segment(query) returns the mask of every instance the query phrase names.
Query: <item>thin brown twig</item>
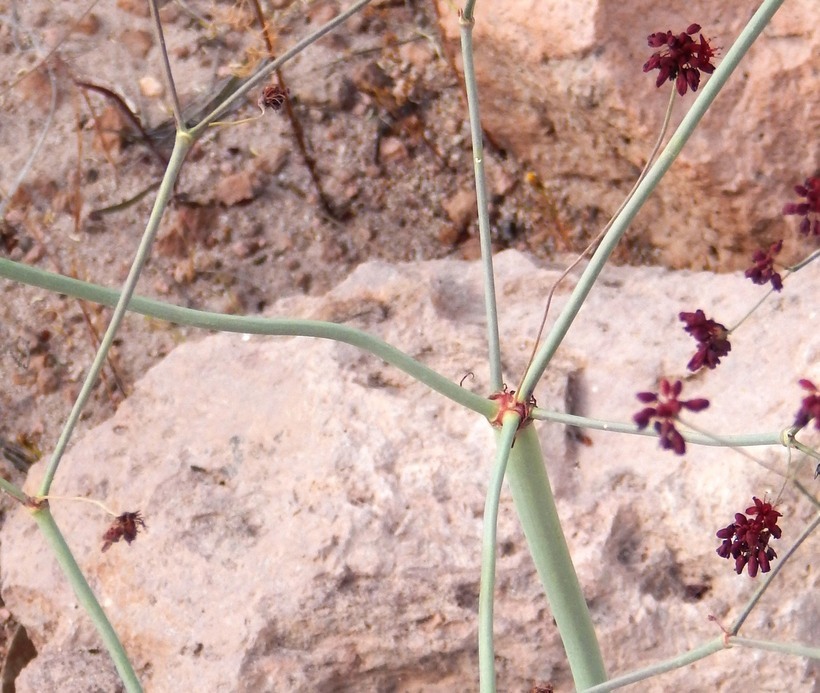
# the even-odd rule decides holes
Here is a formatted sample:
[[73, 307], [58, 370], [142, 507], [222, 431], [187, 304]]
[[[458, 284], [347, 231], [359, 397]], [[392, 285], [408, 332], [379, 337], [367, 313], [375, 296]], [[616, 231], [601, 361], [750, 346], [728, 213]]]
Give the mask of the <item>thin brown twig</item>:
[[81, 80], [74, 79], [74, 82], [78, 87], [96, 92], [101, 94], [112, 101], [129, 122], [139, 133], [145, 143], [161, 164], [165, 167], [168, 163], [168, 158], [159, 150], [150, 134], [144, 128], [139, 118], [129, 107], [123, 98], [112, 90], [101, 85]]
[[[284, 102], [285, 112], [290, 122], [298, 149], [315, 188], [322, 208], [332, 218], [339, 219], [341, 215], [325, 191], [318, 173], [315, 160], [308, 150], [306, 138], [302, 125], [293, 108], [290, 98], [286, 96]], [[256, 15], [256, 19], [260, 26], [266, 49], [271, 60], [275, 59], [273, 39], [267, 22], [264, 16], [259, 0], [250, 0]], [[290, 94], [281, 69], [277, 69], [275, 73], [278, 86], [285, 95]]]
[[92, 121], [95, 132], [106, 160], [112, 168], [115, 183], [119, 184], [118, 170], [113, 159], [110, 149], [103, 132], [98, 115], [94, 106], [85, 89], [79, 90], [92, 118]]

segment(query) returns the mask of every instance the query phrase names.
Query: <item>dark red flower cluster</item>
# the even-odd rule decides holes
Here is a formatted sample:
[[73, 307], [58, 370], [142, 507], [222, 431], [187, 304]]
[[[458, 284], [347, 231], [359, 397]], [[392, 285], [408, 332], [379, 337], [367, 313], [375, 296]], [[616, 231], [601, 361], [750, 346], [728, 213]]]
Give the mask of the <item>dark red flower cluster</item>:
[[754, 284], [762, 285], [771, 281], [772, 286], [775, 291], [780, 291], [783, 287], [781, 275], [773, 270], [774, 256], [780, 252], [784, 241], [780, 240], [770, 246], [768, 252], [764, 252], [759, 249], [754, 252], [752, 258], [754, 265], [745, 271], [745, 276], [751, 279]]
[[101, 550], [104, 552], [108, 550], [113, 543], [118, 543], [122, 538], [129, 544], [134, 541], [141, 527], [145, 528], [146, 526], [139, 510], [135, 512], [126, 512], [117, 517], [102, 537], [104, 542]]
[[666, 379], [661, 379], [659, 386], [659, 394], [648, 392], [637, 393], [637, 398], [644, 403], [658, 402], [656, 406], [647, 407], [634, 415], [633, 419], [640, 429], [646, 428], [654, 418], [654, 427], [660, 437], [660, 444], [663, 449], [671, 449], [677, 454], [682, 456], [685, 452], [685, 442], [682, 436], [675, 427], [674, 422], [682, 409], [697, 412], [707, 408], [709, 404], [709, 400], [701, 398], [684, 401], [677, 400], [683, 388], [680, 380], [672, 384]]
[[798, 196], [806, 198], [806, 202], [789, 203], [784, 206], [782, 213], [786, 215], [797, 215], [803, 217], [799, 229], [802, 235], [820, 237], [820, 176], [816, 177], [810, 177], [806, 179], [804, 185], [797, 185], [794, 189]]
[[801, 379], [797, 383], [810, 394], [803, 399], [799, 410], [796, 415], [794, 426], [800, 428], [804, 427], [813, 419], [815, 422], [815, 428], [820, 429], [820, 392], [813, 382], [807, 379]]
[[648, 36], [648, 46], [664, 49], [653, 54], [642, 68], [645, 73], [658, 68], [659, 72], [655, 85], [659, 87], [666, 81], [675, 81], [678, 93], [683, 96], [689, 88], [694, 92], [698, 89], [701, 71], [710, 75], [716, 67], [711, 61], [715, 55], [715, 51], [701, 33], [697, 42], [692, 37], [701, 31], [700, 25], [692, 24], [682, 33], [675, 35], [670, 31], [653, 33]]
[[723, 543], [716, 551], [721, 558], [735, 558], [735, 570], [739, 574], [748, 566], [749, 577], [756, 577], [759, 569], [763, 574], [770, 571], [770, 561], [776, 558], [776, 553], [768, 544], [770, 538], [780, 539], [782, 530], [777, 524], [778, 518], [783, 515], [775, 510], [771, 504], [753, 496], [754, 505], [747, 508], [744, 513], [736, 513], [734, 522], [716, 533], [717, 538], [723, 539]]
[[711, 319], [707, 319], [704, 312], [698, 308], [695, 313], [683, 312], [679, 313], [679, 319], [686, 324], [685, 331], [692, 335], [698, 343], [697, 351], [686, 367], [693, 372], [705, 366], [713, 370], [720, 362], [720, 358], [726, 356], [731, 350], [731, 345], [728, 339], [729, 332], [725, 326]]

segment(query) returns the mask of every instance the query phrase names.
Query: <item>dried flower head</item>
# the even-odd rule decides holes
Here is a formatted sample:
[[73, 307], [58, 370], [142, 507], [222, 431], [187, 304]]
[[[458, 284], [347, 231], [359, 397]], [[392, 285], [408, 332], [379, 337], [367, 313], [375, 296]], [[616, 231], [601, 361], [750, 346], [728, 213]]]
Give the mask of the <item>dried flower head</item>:
[[725, 326], [711, 319], [707, 319], [703, 310], [697, 309], [695, 313], [683, 312], [679, 313], [679, 319], [685, 323], [685, 331], [692, 335], [698, 343], [697, 351], [686, 367], [693, 372], [705, 366], [713, 370], [720, 362], [720, 358], [726, 356], [731, 350], [731, 345], [728, 339], [729, 332]]
[[700, 80], [700, 72], [711, 74], [716, 67], [711, 61], [715, 55], [715, 51], [701, 33], [697, 42], [693, 37], [701, 31], [700, 25], [692, 24], [682, 33], [675, 35], [670, 31], [653, 33], [648, 36], [648, 46], [662, 49], [652, 55], [642, 68], [645, 73], [658, 68], [659, 72], [655, 85], [659, 87], [666, 81], [675, 81], [678, 93], [683, 96], [687, 90], [697, 91]]
[[780, 539], [782, 530], [777, 524], [778, 518], [782, 516], [771, 504], [753, 496], [754, 505], [747, 508], [744, 513], [736, 513], [734, 522], [720, 530], [715, 535], [724, 541], [716, 551], [721, 558], [735, 558], [735, 570], [739, 575], [747, 566], [749, 577], [756, 578], [758, 571], [766, 573], [770, 571], [770, 561], [776, 558], [776, 553], [768, 544], [771, 538]]
[[806, 202], [789, 203], [784, 206], [782, 214], [787, 215], [797, 215], [803, 217], [799, 227], [800, 234], [808, 236], [820, 237], [820, 176], [816, 177], [810, 177], [806, 179], [804, 185], [797, 185], [794, 189], [798, 196], [806, 198]]
[[815, 428], [820, 429], [820, 392], [813, 382], [807, 379], [802, 379], [798, 381], [799, 386], [810, 393], [802, 401], [801, 406], [796, 415], [794, 423], [795, 427], [801, 428], [807, 425], [811, 420], [815, 420]]
[[118, 543], [122, 538], [129, 544], [135, 540], [140, 528], [147, 528], [139, 510], [135, 512], [125, 512], [117, 517], [102, 537], [104, 542], [101, 550], [104, 552], [108, 550], [113, 543]]
[[678, 399], [682, 389], [682, 381], [676, 381], [673, 385], [667, 379], [661, 379], [659, 387], [659, 393], [643, 392], [637, 394], [637, 398], [644, 403], [658, 402], [656, 406], [646, 407], [635, 415], [633, 419], [640, 429], [646, 428], [650, 422], [654, 419], [654, 427], [660, 437], [660, 444], [663, 449], [671, 449], [677, 454], [682, 456], [685, 452], [685, 442], [682, 436], [675, 427], [674, 423], [682, 409], [697, 412], [707, 408], [709, 404], [708, 400], [701, 398], [684, 401]]
[[780, 252], [782, 248], [783, 241], [779, 240], [771, 245], [766, 253], [759, 249], [754, 251], [752, 258], [754, 264], [745, 271], [745, 276], [750, 279], [755, 284], [763, 285], [771, 281], [772, 286], [775, 291], [780, 291], [783, 287], [781, 275], [773, 270], [774, 256]]
[[269, 85], [264, 88], [258, 102], [259, 107], [264, 111], [268, 109], [279, 112], [289, 95], [289, 90], [284, 89], [278, 85]]

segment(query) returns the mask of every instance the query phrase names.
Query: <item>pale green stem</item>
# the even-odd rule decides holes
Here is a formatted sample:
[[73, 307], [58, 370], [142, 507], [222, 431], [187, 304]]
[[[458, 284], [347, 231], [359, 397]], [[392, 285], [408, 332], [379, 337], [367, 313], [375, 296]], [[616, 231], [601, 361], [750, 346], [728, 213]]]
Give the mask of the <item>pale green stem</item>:
[[516, 509], [560, 635], [562, 639], [576, 688], [582, 690], [606, 680], [606, 672], [588, 608], [578, 580], [558, 516], [553, 495], [546, 473], [543, 456], [537, 434], [532, 425], [519, 432], [511, 452], [507, 473], [507, 477]]
[[484, 164], [483, 135], [480, 119], [479, 105], [472, 46], [472, 31], [475, 19], [465, 11], [460, 20], [460, 28], [464, 75], [468, 106], [472, 143], [480, 244], [483, 269], [485, 309], [487, 320], [488, 354], [490, 373], [490, 388], [495, 392], [501, 391], [503, 384], [499, 330], [492, 255], [492, 245]]
[[61, 433], [46, 469], [44, 478], [38, 492], [39, 497], [48, 495], [55, 473], [81, 413], [91, 394], [101, 371], [105, 364], [107, 355], [126, 312], [128, 304], [133, 294], [143, 267], [149, 256], [151, 246], [158, 229], [164, 211], [173, 192], [174, 185], [185, 157], [194, 140], [182, 133], [177, 135], [171, 157], [156, 198], [153, 209], [130, 270], [113, 312], [112, 317], [79, 393]]
[[733, 636], [728, 638], [729, 645], [736, 646], [746, 647], [751, 649], [764, 650], [790, 655], [820, 660], [820, 648], [816, 647], [807, 646], [800, 643], [786, 643], [746, 638], [742, 637]]
[[607, 693], [622, 687], [634, 684], [689, 665], [723, 650], [736, 646], [775, 651], [794, 656], [807, 657], [816, 659], [820, 658], [820, 650], [797, 643], [789, 644], [743, 638], [735, 636], [726, 636], [711, 640], [684, 653], [627, 674], [615, 677], [601, 684], [585, 689], [583, 693]]
[[[537, 408], [532, 410], [532, 418], [581, 428], [652, 437], [658, 437], [658, 433], [650, 428], [639, 429], [634, 423], [626, 423], [595, 419]], [[729, 447], [741, 447], [771, 445], [787, 446], [783, 439], [783, 432], [776, 432], [745, 434], [737, 434], [717, 436], [690, 431], [684, 429], [679, 431], [686, 442], [699, 445]]]
[[807, 257], [803, 260], [789, 268], [790, 273], [794, 273], [798, 271], [820, 257], [820, 249], [817, 249]]
[[513, 416], [505, 415], [502, 428], [498, 433], [497, 438], [496, 456], [486, 497], [483, 519], [482, 563], [479, 599], [479, 676], [481, 693], [496, 693], [496, 676], [494, 662], [493, 625], [495, 575], [497, 544], [497, 526], [499, 502], [508, 461], [520, 419], [515, 413]]
[[681, 654], [654, 664], [648, 667], [615, 677], [603, 683], [582, 689], [583, 693], [606, 693], [628, 685], [634, 684], [670, 671], [684, 667], [713, 654], [727, 647], [722, 636]]
[[649, 196], [669, 169], [742, 58], [785, 0], [765, 0], [750, 20], [713, 74], [702, 88], [697, 98], [666, 146], [629, 202], [614, 222], [584, 271], [564, 308], [547, 336], [543, 345], [524, 378], [521, 389], [516, 395], [520, 401], [527, 401], [563, 339], [617, 244]]
[[[548, 316], [553, 297], [559, 285], [596, 246], [605, 235], [614, 221], [632, 197], [640, 184], [645, 177], [661, 146], [672, 114], [676, 92], [673, 87], [670, 91], [670, 99], [658, 138], [638, 178], [624, 200], [604, 227], [592, 241], [562, 273], [552, 285], [548, 293], [545, 308], [535, 338], [532, 351], [521, 377], [523, 378], [538, 352], [538, 348]], [[517, 390], [521, 390], [520, 382]]]
[[177, 131], [180, 132], [186, 130], [186, 125], [182, 116], [182, 112], [170, 62], [161, 21], [160, 22], [159, 11], [157, 4], [157, 0], [149, 0], [149, 6], [155, 35], [159, 44], [164, 76], [169, 93], [171, 97], [174, 119]]
[[129, 693], [137, 693], [143, 690], [129, 661], [126, 653], [117, 635], [90, 587], [55, 522], [46, 504], [32, 512], [33, 517], [54, 553], [60, 566], [72, 587], [79, 602], [93, 622], [116, 667], [122, 681]]
[[[349, 326], [314, 320], [234, 316], [189, 309], [134, 295], [128, 305], [128, 310], [169, 322], [205, 329], [247, 334], [286, 336], [307, 336], [333, 340], [353, 345], [380, 358], [410, 375], [450, 399], [490, 419], [497, 411], [497, 404], [460, 386], [378, 338]], [[0, 258], [0, 276], [51, 291], [106, 305], [116, 305], [121, 295], [118, 291]]]
[[[790, 276], [809, 264], [818, 257], [820, 257], [820, 248], [798, 263], [788, 268], [782, 277], [782, 280], [785, 286], [789, 276]], [[743, 323], [750, 316], [776, 291], [772, 288], [765, 295], [733, 326], [728, 331], [730, 334], [736, 331]]]
[[18, 501], [24, 504], [29, 504], [31, 501], [30, 497], [15, 485], [0, 476], [0, 489]]
[[794, 438], [791, 438], [792, 447], [815, 459], [820, 460], [820, 453], [802, 443]]

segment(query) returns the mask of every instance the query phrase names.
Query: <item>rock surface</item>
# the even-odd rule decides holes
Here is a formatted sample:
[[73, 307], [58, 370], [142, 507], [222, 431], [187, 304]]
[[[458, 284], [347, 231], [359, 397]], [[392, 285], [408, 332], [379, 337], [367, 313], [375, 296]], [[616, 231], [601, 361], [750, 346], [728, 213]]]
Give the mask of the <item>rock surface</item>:
[[[680, 3], [681, 11], [651, 0], [601, 0], [524, 2], [506, 0], [477, 4], [474, 34], [476, 67], [483, 125], [495, 143], [535, 169], [556, 197], [575, 211], [577, 220], [592, 233], [613, 213], [637, 177], [659, 133], [672, 84], [655, 89], [656, 72], [644, 75], [641, 68], [654, 50], [647, 47], [647, 34], [669, 30], [677, 34], [696, 21], [713, 46], [719, 47], [718, 64], [760, 3], [756, 0], [728, 3], [696, 0]], [[817, 57], [820, 52], [820, 33], [816, 0], [797, 0], [784, 4], [739, 67], [634, 225], [633, 233], [657, 251], [655, 260], [669, 267], [740, 269], [745, 252], [787, 235], [781, 212], [784, 202], [792, 201], [794, 185], [815, 174], [820, 155], [816, 134], [820, 129], [820, 110], [814, 106], [820, 86]], [[455, 59], [459, 62], [457, 4], [437, 2]], [[690, 92], [677, 105], [670, 127], [675, 128], [695, 98]], [[693, 232], [705, 249], [693, 258], [691, 247]], [[683, 235], [675, 229], [694, 230]]]
[[[148, 691], [449, 691], [477, 689], [476, 623], [482, 511], [494, 437], [487, 423], [370, 356], [328, 341], [219, 334], [180, 346], [145, 376], [114, 417], [74, 444], [59, 470], [53, 494], [95, 497], [119, 511], [141, 509], [149, 528], [131, 545], [119, 544], [99, 553], [106, 519], [91, 505], [54, 500], [51, 507], [79, 562], [117, 629]], [[710, 614], [728, 626], [759, 584], [717, 557], [715, 532], [758, 496], [779, 494], [781, 478], [731, 450], [692, 446], [684, 459], [661, 450], [653, 438], [585, 431], [587, 439], [556, 424], [538, 424], [558, 505], [610, 673], [620, 673], [678, 654], [720, 634]], [[659, 377], [682, 377], [694, 343], [682, 330], [676, 313], [701, 307], [726, 325], [738, 320], [764, 291], [737, 276], [614, 267], [593, 291], [536, 395], [543, 408], [626, 422], [639, 407], [634, 392], [653, 389]], [[487, 393], [479, 266], [453, 260], [394, 266], [368, 262], [326, 297], [282, 299], [270, 313], [347, 322], [377, 334], [456, 381], [472, 370], [464, 386]], [[717, 370], [687, 381], [683, 395], [710, 397], [711, 409], [689, 418], [718, 434], [777, 430], [790, 424], [800, 399], [797, 377], [820, 379], [820, 334], [817, 329], [820, 273], [813, 266], [794, 276], [732, 337], [733, 351]], [[93, 690], [90, 660], [112, 667], [31, 519], [20, 508], [2, 530], [2, 594], [7, 606], [25, 626], [40, 654], [17, 681], [18, 692]], [[496, 637], [500, 690], [521, 691], [540, 681], [571, 689], [565, 658], [506, 492], [500, 518]], [[810, 690], [816, 672], [806, 660], [735, 648], [640, 685], [639, 690]], [[818, 645], [817, 536], [802, 545], [746, 624], [745, 636]], [[496, 258], [505, 376], [513, 384], [526, 360], [548, 288], [559, 272], [535, 267], [527, 257], [509, 250]], [[782, 556], [815, 511], [790, 485], [781, 499], [783, 537], [776, 549]], [[751, 453], [782, 472], [786, 464], [784, 450], [756, 447]], [[802, 459], [797, 476], [813, 490], [813, 466]], [[569, 292], [561, 288], [552, 309], [557, 316]], [[40, 464], [30, 473], [30, 493], [43, 473]]]

